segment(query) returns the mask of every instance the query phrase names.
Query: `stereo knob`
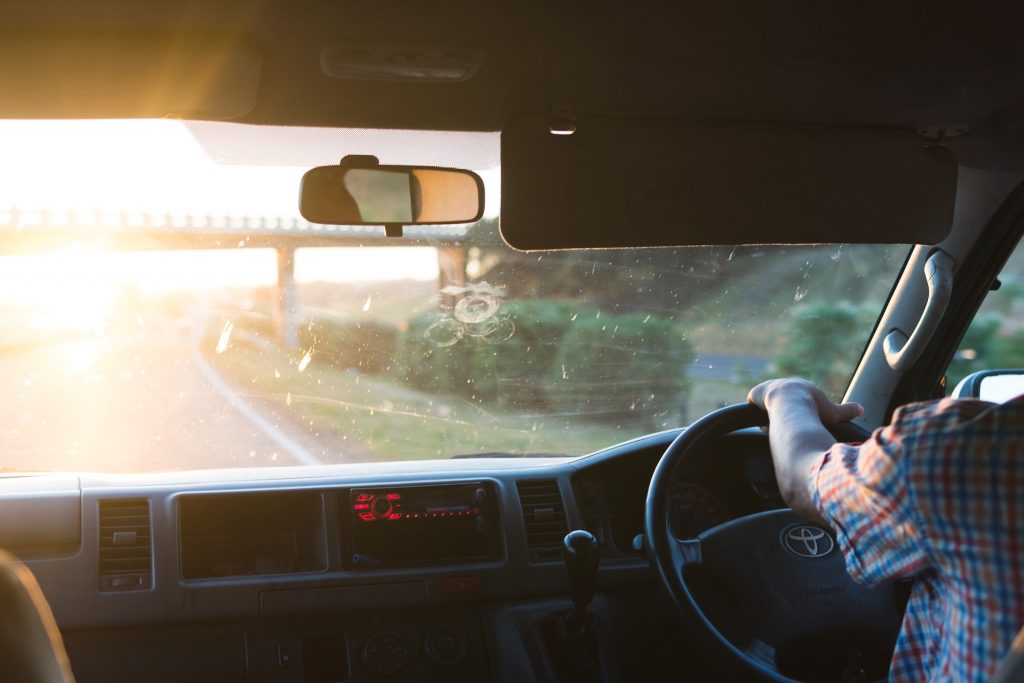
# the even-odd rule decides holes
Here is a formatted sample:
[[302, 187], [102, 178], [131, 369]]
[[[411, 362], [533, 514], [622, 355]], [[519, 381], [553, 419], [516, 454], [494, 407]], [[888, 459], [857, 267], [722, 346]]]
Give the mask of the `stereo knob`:
[[409, 654], [407, 644], [401, 636], [393, 632], [380, 632], [367, 639], [362, 651], [362, 662], [365, 668], [372, 674], [385, 676], [395, 674], [402, 670], [407, 663]]
[[462, 630], [455, 626], [447, 625], [441, 625], [430, 630], [424, 639], [424, 654], [428, 661], [435, 665], [446, 666], [452, 666], [461, 663], [466, 657], [468, 650], [468, 640]]
[[391, 514], [393, 507], [392, 503], [389, 499], [382, 497], [373, 499], [371, 510], [376, 518], [381, 519], [387, 518]]
[[481, 507], [485, 503], [486, 499], [486, 493], [485, 489], [481, 488], [477, 488], [474, 492], [472, 496], [472, 502], [474, 506]]

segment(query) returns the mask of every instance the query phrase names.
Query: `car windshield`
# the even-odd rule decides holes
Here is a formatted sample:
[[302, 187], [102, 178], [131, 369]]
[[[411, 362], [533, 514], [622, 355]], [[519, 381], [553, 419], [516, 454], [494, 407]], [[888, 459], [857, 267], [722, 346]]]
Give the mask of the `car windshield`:
[[[905, 246], [850, 245], [718, 247], [525, 253], [508, 248], [500, 238], [499, 134], [346, 131], [164, 121], [0, 122], [4, 161], [0, 168], [0, 379], [4, 422], [0, 436], [0, 466], [6, 470], [135, 471], [322, 464], [489, 455], [579, 456], [653, 431], [675, 428], [721, 405], [742, 401], [750, 384], [770, 375], [799, 374], [821, 383], [836, 398], [842, 394], [908, 252]], [[485, 218], [470, 226], [409, 227], [404, 238], [386, 238], [382, 228], [310, 225], [297, 214], [297, 192], [302, 172], [352, 153], [377, 155], [382, 162], [472, 167], [486, 182]]]

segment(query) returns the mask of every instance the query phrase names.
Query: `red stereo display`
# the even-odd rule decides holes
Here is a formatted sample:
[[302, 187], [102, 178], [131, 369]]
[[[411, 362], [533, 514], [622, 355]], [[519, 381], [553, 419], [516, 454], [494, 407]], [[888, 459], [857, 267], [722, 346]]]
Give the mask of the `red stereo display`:
[[342, 513], [348, 530], [346, 565], [353, 567], [371, 568], [377, 566], [497, 559], [500, 555], [495, 496], [491, 482], [470, 482], [444, 485], [360, 488], [350, 490]]
[[355, 514], [355, 518], [363, 522], [464, 518], [481, 514], [482, 510], [481, 506], [486, 502], [486, 491], [482, 485], [470, 491], [460, 486], [454, 490], [449, 487], [425, 487], [405, 488], [398, 490], [356, 490], [352, 492], [352, 509]]

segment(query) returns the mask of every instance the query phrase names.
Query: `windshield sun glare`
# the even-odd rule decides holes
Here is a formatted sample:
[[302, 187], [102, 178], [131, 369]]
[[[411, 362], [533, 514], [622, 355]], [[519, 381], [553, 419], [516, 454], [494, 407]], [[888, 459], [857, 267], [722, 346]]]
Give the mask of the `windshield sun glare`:
[[[19, 470], [131, 471], [328, 464], [491, 454], [577, 456], [644, 434], [677, 427], [720, 405], [741, 401], [752, 382], [781, 373], [806, 375], [837, 396], [842, 393], [907, 249], [889, 246], [737, 247], [524, 253], [509, 249], [498, 234], [498, 167], [476, 168], [488, 185], [485, 219], [469, 226], [409, 227], [406, 239], [385, 238], [382, 228], [310, 225], [297, 215], [298, 180], [323, 151], [311, 143], [309, 166], [232, 163], [232, 151], [195, 138], [179, 121], [99, 122], [4, 122], [0, 137], [12, 152], [1, 174], [0, 218], [3, 409], [10, 418], [2, 435], [0, 467]], [[74, 147], [57, 166], [37, 154], [43, 137]], [[446, 164], [447, 159], [394, 159], [381, 162]], [[216, 124], [236, 136], [239, 126]]]

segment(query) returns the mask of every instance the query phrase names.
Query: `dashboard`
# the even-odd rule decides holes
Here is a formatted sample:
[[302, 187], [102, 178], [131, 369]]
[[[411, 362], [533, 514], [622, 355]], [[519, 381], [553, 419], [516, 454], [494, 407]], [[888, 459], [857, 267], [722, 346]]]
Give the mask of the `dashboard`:
[[[667, 613], [646, 560], [633, 546], [642, 529], [644, 500], [652, 471], [678, 430], [641, 438], [585, 458], [479, 458], [324, 467], [210, 471], [127, 476], [50, 474], [0, 478], [0, 543], [30, 566], [52, 607], [78, 681], [161, 680], [273, 681], [278, 682], [555, 680], [540, 625], [571, 605], [560, 541], [570, 529], [586, 528], [598, 539], [601, 561], [593, 609], [604, 646], [601, 665], [605, 681], [656, 673], [678, 655], [680, 634]], [[690, 535], [739, 515], [780, 506], [765, 438], [753, 432], [738, 432], [720, 440], [721, 456], [673, 488], [671, 516], [678, 535]], [[647, 653], [641, 661], [629, 654], [638, 648]]]

